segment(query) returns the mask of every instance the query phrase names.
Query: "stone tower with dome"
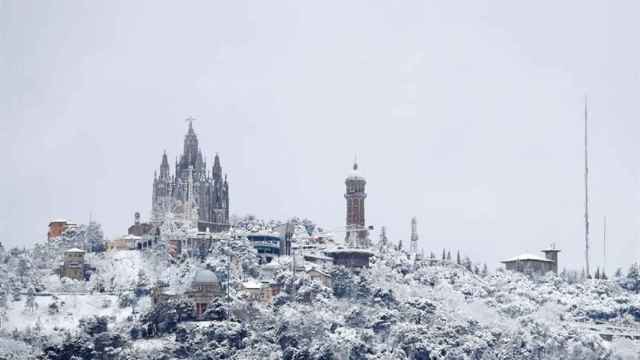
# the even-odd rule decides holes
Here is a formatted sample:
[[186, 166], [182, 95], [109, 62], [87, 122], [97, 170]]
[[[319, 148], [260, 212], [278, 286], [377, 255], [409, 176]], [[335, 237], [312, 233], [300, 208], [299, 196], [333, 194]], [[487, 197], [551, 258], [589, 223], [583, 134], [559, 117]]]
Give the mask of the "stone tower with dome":
[[358, 170], [358, 165], [355, 161], [351, 172], [345, 181], [346, 189], [345, 197], [346, 201], [346, 233], [345, 242], [348, 246], [360, 248], [368, 247], [368, 231], [365, 225], [365, 200], [367, 196], [365, 191], [366, 181], [361, 175]]

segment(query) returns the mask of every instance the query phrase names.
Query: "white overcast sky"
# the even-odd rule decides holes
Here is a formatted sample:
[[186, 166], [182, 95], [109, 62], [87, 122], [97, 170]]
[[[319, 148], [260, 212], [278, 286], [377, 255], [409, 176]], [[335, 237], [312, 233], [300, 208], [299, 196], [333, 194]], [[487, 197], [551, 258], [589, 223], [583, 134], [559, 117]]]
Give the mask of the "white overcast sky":
[[593, 264], [602, 263], [602, 218], [608, 215], [609, 268], [626, 267], [640, 255], [639, 131], [640, 51], [638, 45], [640, 3], [636, 1], [313, 1], [224, 1], [178, 2], [14, 1], [0, 0], [0, 241], [7, 246], [27, 246], [45, 239], [48, 218], [62, 217], [83, 223], [93, 214], [111, 238], [125, 233], [136, 210], [149, 217], [152, 179], [165, 148], [172, 160], [181, 150], [188, 115], [197, 118], [194, 126], [209, 160], [218, 151], [230, 181], [231, 213], [279, 219], [295, 216], [309, 217], [328, 229], [345, 224], [344, 181], [356, 152], [368, 183], [367, 222], [377, 228], [386, 224], [394, 241], [409, 238], [411, 216], [417, 216], [421, 247], [439, 254], [444, 246], [496, 268], [500, 260], [524, 252], [536, 253], [554, 241], [561, 250], [561, 267], [583, 267], [583, 96], [588, 93], [591, 130]]

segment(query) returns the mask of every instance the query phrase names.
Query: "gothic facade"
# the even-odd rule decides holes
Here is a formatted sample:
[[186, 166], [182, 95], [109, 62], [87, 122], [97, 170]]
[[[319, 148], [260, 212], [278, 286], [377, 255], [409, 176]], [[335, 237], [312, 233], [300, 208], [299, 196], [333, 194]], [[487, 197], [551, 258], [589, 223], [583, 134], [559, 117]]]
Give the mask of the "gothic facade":
[[226, 231], [229, 227], [229, 189], [226, 174], [223, 178], [219, 155], [216, 154], [211, 172], [208, 171], [207, 165], [199, 146], [197, 137], [194, 131], [192, 121], [189, 121], [188, 131], [184, 140], [183, 154], [176, 160], [174, 174], [171, 173], [166, 152], [163, 154], [159, 173], [154, 173], [152, 204], [152, 214], [153, 222], [157, 224], [163, 222], [168, 214], [176, 219], [191, 223], [195, 228], [196, 224], [200, 231], [208, 230], [214, 232]]

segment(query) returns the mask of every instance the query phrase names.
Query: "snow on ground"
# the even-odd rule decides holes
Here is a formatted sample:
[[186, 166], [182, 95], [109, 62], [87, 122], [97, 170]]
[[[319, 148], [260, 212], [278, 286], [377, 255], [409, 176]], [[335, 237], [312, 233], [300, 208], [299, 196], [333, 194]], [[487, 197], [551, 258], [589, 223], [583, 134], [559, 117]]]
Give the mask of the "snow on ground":
[[12, 360], [13, 359], [26, 359], [35, 357], [35, 355], [32, 348], [27, 345], [23, 342], [14, 340], [9, 338], [0, 337], [0, 359]]
[[139, 339], [133, 342], [133, 346], [136, 351], [142, 351], [161, 350], [166, 346], [171, 345], [172, 341], [162, 338], [156, 339]]
[[29, 327], [32, 328], [39, 326], [45, 334], [54, 332], [57, 329], [67, 329], [72, 330], [77, 329], [79, 320], [84, 317], [90, 317], [96, 315], [114, 317], [116, 321], [121, 322], [131, 315], [131, 308], [119, 308], [117, 296], [101, 294], [71, 294], [67, 295], [57, 295], [58, 298], [57, 303], [61, 305], [57, 313], [49, 314], [49, 305], [55, 301], [53, 296], [35, 296], [35, 302], [37, 306], [33, 313], [25, 310], [25, 295], [20, 301], [10, 302], [8, 313], [8, 322], [2, 327], [10, 331], [14, 329], [23, 330]]

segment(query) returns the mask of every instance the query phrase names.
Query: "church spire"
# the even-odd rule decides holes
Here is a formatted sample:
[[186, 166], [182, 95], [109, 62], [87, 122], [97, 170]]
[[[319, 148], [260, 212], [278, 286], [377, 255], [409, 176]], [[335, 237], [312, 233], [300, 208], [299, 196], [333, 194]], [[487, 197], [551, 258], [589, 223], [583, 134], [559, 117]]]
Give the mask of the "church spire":
[[220, 160], [218, 153], [217, 152], [214, 159], [214, 163], [212, 171], [212, 177], [215, 179], [220, 179], [222, 176], [222, 171], [221, 167]]
[[167, 157], [166, 150], [163, 153], [160, 169], [160, 178], [163, 179], [168, 179], [169, 177], [169, 171], [170, 171]]
[[196, 168], [196, 162], [198, 158], [199, 148], [197, 136], [193, 128], [193, 121], [196, 120], [190, 117], [185, 120], [188, 122], [188, 130], [184, 140], [184, 145], [183, 154], [180, 163], [181, 170], [186, 171], [190, 165]]
[[185, 120], [189, 123], [188, 128], [188, 134], [192, 134], [195, 135], [195, 133], [193, 127], [193, 121], [195, 121], [195, 119], [191, 117], [190, 117]]

